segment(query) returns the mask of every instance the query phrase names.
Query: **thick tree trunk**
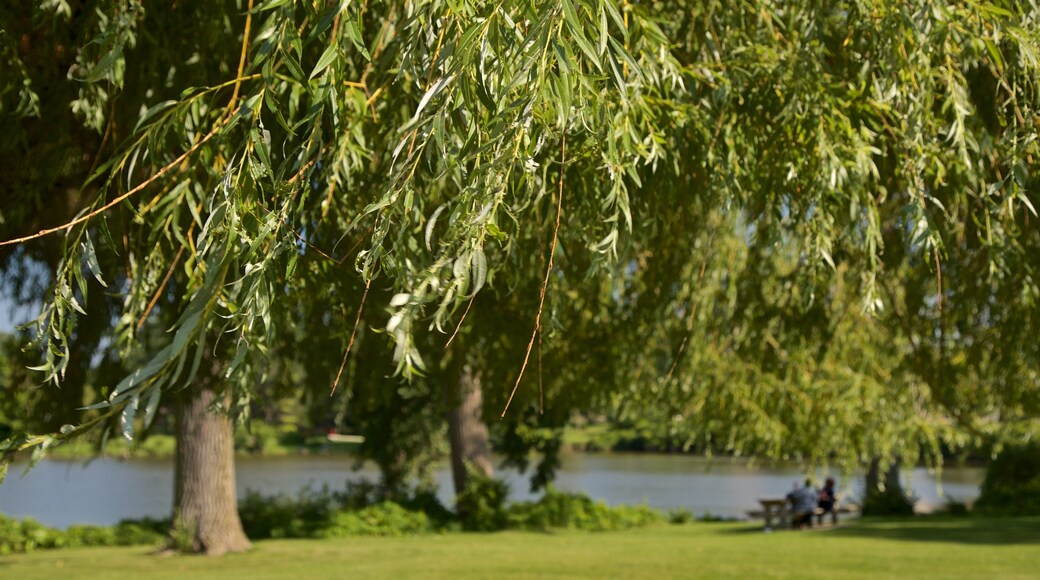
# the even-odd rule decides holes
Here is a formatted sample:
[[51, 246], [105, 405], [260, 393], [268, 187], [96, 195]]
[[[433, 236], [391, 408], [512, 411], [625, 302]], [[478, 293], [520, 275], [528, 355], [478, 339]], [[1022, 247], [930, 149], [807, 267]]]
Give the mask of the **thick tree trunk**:
[[482, 418], [482, 393], [479, 373], [464, 365], [459, 373], [457, 382], [453, 391], [449, 390], [447, 417], [453, 479], [456, 495], [465, 488], [469, 478], [467, 465], [490, 477], [494, 472], [490, 450], [488, 429]]
[[239, 517], [237, 504], [232, 423], [228, 416], [211, 410], [218, 396], [209, 385], [197, 385], [190, 388], [176, 404], [175, 492], [171, 541], [174, 547], [212, 555], [244, 551], [250, 548], [250, 543], [245, 534]]

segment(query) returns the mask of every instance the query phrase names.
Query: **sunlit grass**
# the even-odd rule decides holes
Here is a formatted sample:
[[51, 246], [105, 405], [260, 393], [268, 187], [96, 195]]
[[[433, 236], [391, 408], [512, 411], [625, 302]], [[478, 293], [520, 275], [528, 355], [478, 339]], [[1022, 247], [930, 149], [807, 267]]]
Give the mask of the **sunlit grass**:
[[1040, 566], [1040, 518], [992, 519], [951, 519], [923, 518], [914, 520], [861, 522], [821, 531], [765, 533], [750, 524], [696, 524], [607, 533], [541, 533], [451, 534], [398, 538], [357, 538], [345, 540], [287, 540], [258, 542], [253, 552], [219, 558], [153, 555], [146, 548], [103, 548], [49, 551], [0, 558], [0, 578], [308, 578], [580, 578], [790, 577], [794, 578], [919, 577], [1035, 578]]

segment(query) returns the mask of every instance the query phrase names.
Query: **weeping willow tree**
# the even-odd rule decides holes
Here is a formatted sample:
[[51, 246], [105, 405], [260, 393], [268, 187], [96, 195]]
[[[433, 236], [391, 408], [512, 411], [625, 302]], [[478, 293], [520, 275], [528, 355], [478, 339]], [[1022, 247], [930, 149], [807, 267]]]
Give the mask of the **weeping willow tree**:
[[[418, 377], [442, 354], [421, 337], [462, 327], [476, 295], [527, 292], [529, 339], [521, 342], [501, 399], [530, 407], [536, 395], [524, 373], [552, 312], [591, 277], [612, 282], [601, 311], [644, 329], [619, 327], [612, 356], [643, 372], [630, 398], [666, 402], [711, 383], [717, 395], [693, 397], [683, 420], [696, 437], [723, 437], [733, 449], [781, 455], [791, 433], [818, 433], [834, 417], [845, 418], [827, 450], [850, 460], [908, 446], [951, 417], [970, 426], [996, 417], [1035, 418], [1037, 409], [1036, 347], [1019, 343], [1036, 318], [1036, 201], [1038, 8], [1034, 2], [771, 2], [565, 0], [561, 3], [420, 1], [398, 3], [240, 0], [147, 6], [136, 0], [52, 1], [0, 11], [1, 108], [14, 128], [4, 139], [4, 192], [44, 196], [55, 176], [37, 166], [49, 126], [73, 120], [97, 147], [67, 159], [53, 172], [80, 177], [78, 216], [32, 233], [13, 226], [4, 247], [54, 235], [63, 241], [63, 259], [37, 324], [43, 374], [60, 384], [88, 290], [102, 284], [124, 302], [109, 328], [114, 349], [138, 349], [141, 322], [170, 318], [168, 342], [108, 391], [95, 420], [48, 435], [18, 436], [4, 444], [7, 451], [46, 447], [111, 419], [129, 437], [151, 418], [164, 392], [201, 397], [225, 409], [248, 396], [250, 383], [264, 373], [268, 345], [278, 344], [304, 320], [278, 311], [290, 304], [312, 304], [348, 355], [365, 311], [382, 314], [375, 326], [390, 339], [385, 358], [401, 378]], [[853, 346], [825, 350], [806, 328], [858, 336]], [[830, 413], [807, 411], [821, 388]], [[5, 224], [19, 223], [16, 203], [3, 207]], [[703, 375], [703, 357], [718, 361], [718, 374]], [[881, 416], [885, 434], [863, 436]], [[637, 344], [658, 354], [633, 360]]]

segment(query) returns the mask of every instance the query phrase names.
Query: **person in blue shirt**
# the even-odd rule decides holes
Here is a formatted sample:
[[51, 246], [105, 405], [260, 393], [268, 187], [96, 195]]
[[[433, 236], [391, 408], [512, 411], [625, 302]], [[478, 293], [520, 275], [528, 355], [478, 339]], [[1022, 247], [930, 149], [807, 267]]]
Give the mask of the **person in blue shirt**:
[[792, 528], [799, 529], [812, 526], [812, 517], [817, 506], [818, 495], [815, 489], [812, 485], [811, 479], [806, 479], [804, 487], [798, 489], [791, 492], [788, 496], [788, 498], [792, 505], [792, 510], [794, 514], [792, 521]]

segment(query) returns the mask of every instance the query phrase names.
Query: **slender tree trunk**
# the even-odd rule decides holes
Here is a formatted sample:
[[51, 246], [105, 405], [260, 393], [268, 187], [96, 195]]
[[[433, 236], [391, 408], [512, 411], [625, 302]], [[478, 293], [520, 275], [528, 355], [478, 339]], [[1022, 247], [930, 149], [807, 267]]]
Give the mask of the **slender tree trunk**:
[[211, 386], [204, 383], [188, 389], [176, 406], [175, 491], [171, 540], [174, 547], [212, 555], [245, 551], [251, 547], [244, 533], [238, 512], [236, 490], [232, 421], [227, 415], [211, 410], [218, 396]]
[[467, 485], [469, 476], [467, 465], [490, 477], [494, 472], [490, 450], [488, 429], [482, 418], [482, 393], [479, 373], [475, 372], [467, 365], [463, 365], [454, 389], [449, 389], [447, 400], [448, 408], [447, 417], [453, 479], [456, 494], [460, 493]]
[[[900, 469], [898, 461], [894, 460], [889, 466], [887, 471], [884, 475], [884, 485], [886, 490], [898, 491], [902, 494], [902, 488], [900, 478]], [[867, 493], [880, 489], [881, 478], [880, 469], [880, 458], [874, 458], [871, 463], [866, 477]]]
[[[893, 460], [884, 474], [881, 473], [879, 458], [873, 458], [866, 476], [863, 509], [864, 515], [907, 515], [913, 513], [913, 503], [903, 489], [900, 479], [900, 465], [897, 457]], [[884, 477], [884, 489], [881, 488], [882, 476]]]

